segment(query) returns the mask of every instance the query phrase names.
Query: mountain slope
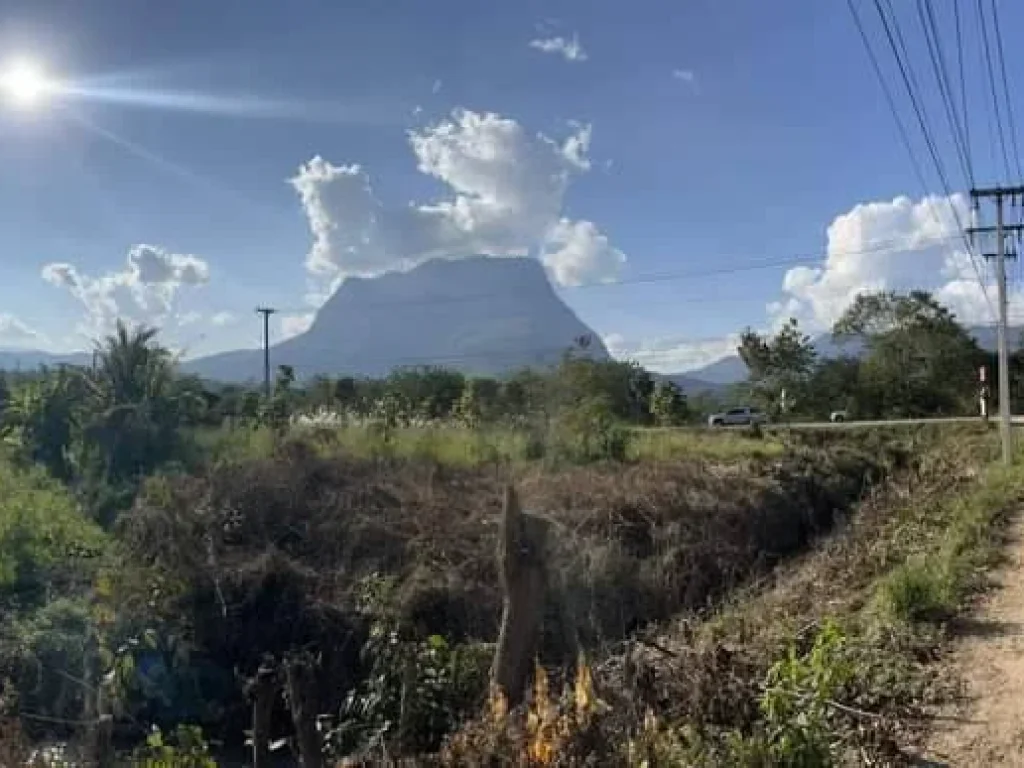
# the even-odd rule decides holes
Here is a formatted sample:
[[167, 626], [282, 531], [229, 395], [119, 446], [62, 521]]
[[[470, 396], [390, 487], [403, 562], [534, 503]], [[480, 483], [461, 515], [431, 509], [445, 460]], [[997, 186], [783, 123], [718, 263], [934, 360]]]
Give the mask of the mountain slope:
[[49, 367], [64, 365], [86, 366], [90, 364], [92, 358], [91, 353], [81, 352], [62, 354], [51, 353], [34, 350], [10, 349], [0, 349], [0, 370], [9, 371], [31, 371], [44, 366]]
[[[429, 261], [405, 273], [389, 273], [376, 278], [347, 278], [320, 310], [308, 331], [272, 347], [271, 365], [291, 364], [301, 379], [318, 374], [365, 376], [381, 376], [400, 366], [440, 365], [476, 374], [499, 374], [526, 366], [552, 364], [582, 335], [591, 338], [590, 355], [607, 359], [608, 353], [598, 338], [555, 293], [539, 261], [531, 258], [502, 259], [479, 257], [470, 259]], [[238, 350], [183, 363], [184, 370], [216, 381], [247, 381], [262, 378], [262, 351]]]

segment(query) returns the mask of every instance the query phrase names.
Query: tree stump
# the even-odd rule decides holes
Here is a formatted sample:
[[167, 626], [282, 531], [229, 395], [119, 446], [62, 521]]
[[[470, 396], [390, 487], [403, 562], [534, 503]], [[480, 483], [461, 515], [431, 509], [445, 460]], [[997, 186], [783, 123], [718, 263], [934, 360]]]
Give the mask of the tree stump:
[[302, 768], [322, 768], [323, 763], [322, 744], [320, 734], [317, 728], [318, 711], [316, 689], [316, 663], [308, 654], [304, 653], [289, 658], [285, 664], [285, 682], [289, 708], [292, 717]]
[[491, 679], [503, 692], [510, 706], [515, 706], [522, 701], [530, 679], [533, 661], [538, 646], [545, 604], [546, 576], [546, 545], [549, 525], [547, 521], [535, 515], [522, 512], [514, 489], [511, 485], [506, 487], [498, 551], [499, 573], [504, 594], [502, 619], [497, 648], [491, 671]]

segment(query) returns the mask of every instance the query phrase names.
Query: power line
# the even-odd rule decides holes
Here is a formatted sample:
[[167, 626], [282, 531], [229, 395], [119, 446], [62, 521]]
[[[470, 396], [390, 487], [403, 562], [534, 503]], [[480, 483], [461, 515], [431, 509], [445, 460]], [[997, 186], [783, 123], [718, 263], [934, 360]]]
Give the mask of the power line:
[[1007, 74], [1001, 29], [999, 22], [998, 7], [995, 0], [990, 0], [991, 9], [996, 40], [997, 51], [1000, 67], [1009, 128], [1014, 158], [1018, 176], [1018, 180], [1024, 181], [1024, 172], [1022, 168], [1018, 146], [1017, 135]]
[[988, 80], [993, 104], [998, 135], [1007, 177], [1012, 177], [1013, 173], [1011, 169], [1000, 110], [993, 64], [986, 19], [982, 0], [977, 0], [978, 15], [983, 44], [983, 51], [988, 73]]
[[[964, 57], [963, 41], [959, 8], [959, 3], [953, 2], [955, 29], [961, 98], [961, 107], [963, 118], [962, 127], [968, 160], [970, 160], [971, 145], [970, 140], [970, 121], [967, 98]], [[973, 187], [973, 165], [970, 168]]]
[[[937, 221], [941, 221], [927, 191], [928, 186], [924, 174], [898, 110], [895, 100], [853, 1], [847, 0], [847, 5], [884, 96], [898, 129], [899, 134], [925, 198]], [[952, 201], [947, 198], [956, 217], [958, 227], [965, 243], [972, 266], [986, 302], [994, 317], [996, 313], [975, 255], [959, 221], [959, 217], [952, 205]], [[877, 0], [875, 0], [876, 8], [885, 23], [884, 14]], [[887, 36], [892, 44], [892, 37], [886, 24]]]
[[916, 7], [926, 42], [934, 76], [937, 82], [955, 148], [968, 186], [974, 187], [974, 175], [969, 153], [956, 109], [938, 29], [930, 0], [917, 0]]
[[[916, 92], [917, 88], [916, 79], [910, 66], [908, 51], [899, 26], [898, 19], [893, 10], [891, 3], [886, 0], [891, 16], [892, 26], [879, 0], [873, 0], [900, 73], [927, 148], [937, 172], [940, 182], [947, 197], [951, 197], [951, 188], [933, 138], [923, 106], [918, 100]], [[959, 227], [959, 218], [954, 207], [954, 211]], [[901, 47], [904, 55], [899, 52]]]

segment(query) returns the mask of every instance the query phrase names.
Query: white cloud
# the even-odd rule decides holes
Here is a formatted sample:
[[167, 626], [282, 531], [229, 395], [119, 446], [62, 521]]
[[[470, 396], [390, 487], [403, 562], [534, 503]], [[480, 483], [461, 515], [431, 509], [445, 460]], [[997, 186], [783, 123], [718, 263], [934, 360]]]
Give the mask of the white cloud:
[[606, 347], [611, 355], [616, 358], [633, 360], [651, 370], [663, 373], [679, 373], [699, 368], [736, 353], [736, 349], [739, 343], [739, 334], [732, 334], [718, 338], [700, 339], [690, 339], [675, 337], [670, 337], [641, 340], [628, 340], [620, 334], [611, 334], [603, 338]]
[[[951, 206], [955, 208], [965, 227], [970, 219], [967, 204], [962, 196], [955, 195], [951, 198], [931, 197], [915, 201], [903, 196], [887, 201], [864, 203], [835, 218], [828, 228], [826, 258], [820, 266], [792, 268], [784, 275], [781, 299], [768, 305], [768, 312], [776, 324], [793, 315], [808, 331], [825, 331], [831, 326], [859, 293], [882, 290], [926, 289], [931, 291], [966, 323], [990, 322], [991, 314], [970, 259], [960, 238]], [[995, 285], [986, 278], [989, 295], [995, 298]], [[1023, 305], [1020, 296], [1015, 295], [1010, 303]]]
[[227, 311], [221, 311], [214, 314], [210, 317], [210, 323], [217, 327], [222, 327], [233, 324], [239, 319], [234, 313]]
[[590, 221], [570, 221], [562, 216], [565, 195], [571, 176], [589, 170], [590, 125], [575, 125], [573, 133], [560, 143], [544, 135], [528, 133], [518, 122], [495, 114], [456, 110], [449, 119], [408, 134], [419, 171], [444, 183], [452, 192], [446, 199], [387, 208], [377, 198], [367, 173], [360, 165], [334, 165], [319, 156], [304, 164], [290, 182], [299, 194], [313, 234], [313, 244], [305, 266], [316, 279], [308, 298], [315, 304], [323, 301], [340, 278], [350, 275], [375, 276], [386, 271], [407, 269], [431, 258], [456, 259], [479, 255], [502, 257], [535, 255], [541, 257], [555, 279], [569, 283], [613, 280], [626, 259]]
[[433, 94], [439, 93], [443, 84], [441, 79], [435, 79], [432, 85], [431, 92]]
[[67, 289], [85, 308], [85, 317], [78, 330], [91, 337], [109, 332], [119, 317], [130, 322], [162, 325], [172, 320], [177, 324], [189, 323], [190, 313], [178, 316], [173, 311], [181, 288], [202, 286], [209, 281], [209, 268], [205, 261], [194, 256], [172, 253], [155, 246], [141, 244], [130, 247], [123, 270], [92, 277], [79, 272], [75, 266], [65, 263], [48, 263], [42, 270], [42, 277], [53, 285]]
[[529, 42], [530, 47], [545, 53], [562, 55], [569, 62], [582, 62], [587, 60], [588, 56], [575, 33], [570, 40], [561, 36], [534, 39]]
[[604, 282], [612, 282], [627, 259], [623, 252], [611, 245], [607, 237], [590, 221], [572, 221], [562, 218], [549, 232], [542, 257], [543, 262], [558, 282], [568, 286], [579, 285], [595, 278]]
[[279, 323], [282, 338], [290, 338], [305, 332], [311, 325], [315, 317], [315, 313], [305, 313], [293, 315], [281, 315]]
[[13, 315], [0, 312], [0, 344], [17, 347], [36, 346], [45, 344], [47, 340], [43, 334], [35, 330]]
[[696, 82], [696, 75], [693, 70], [685, 69], [675, 69], [671, 72], [674, 79], [682, 81], [692, 85]]

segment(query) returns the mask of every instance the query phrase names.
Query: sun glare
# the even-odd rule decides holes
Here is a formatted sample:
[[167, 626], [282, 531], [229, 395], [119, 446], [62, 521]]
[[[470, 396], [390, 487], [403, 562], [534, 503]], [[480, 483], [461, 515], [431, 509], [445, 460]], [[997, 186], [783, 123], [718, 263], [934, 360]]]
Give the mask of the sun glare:
[[29, 61], [18, 61], [7, 66], [0, 74], [0, 87], [9, 101], [21, 108], [30, 109], [36, 106], [52, 89], [52, 83], [38, 65]]

